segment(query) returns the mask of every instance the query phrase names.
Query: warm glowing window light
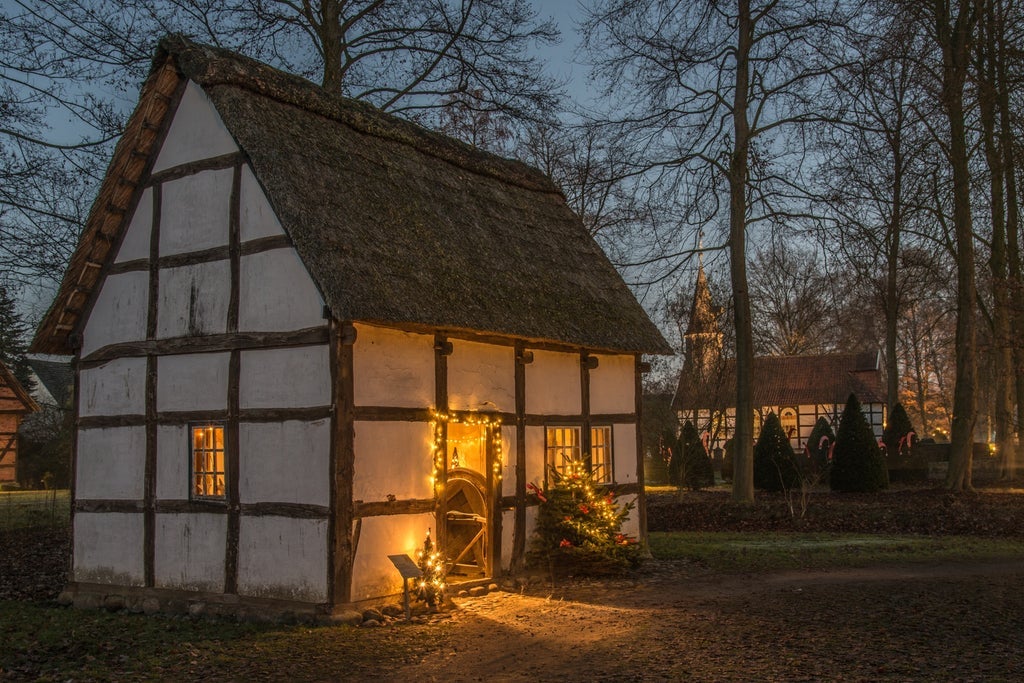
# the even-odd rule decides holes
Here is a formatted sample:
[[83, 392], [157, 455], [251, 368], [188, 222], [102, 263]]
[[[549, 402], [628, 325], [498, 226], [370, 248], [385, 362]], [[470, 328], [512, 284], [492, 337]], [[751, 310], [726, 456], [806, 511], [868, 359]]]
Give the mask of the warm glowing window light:
[[[440, 483], [440, 474], [448, 468], [471, 468], [483, 472], [485, 466], [487, 441], [489, 440], [494, 453], [493, 474], [496, 480], [501, 480], [502, 449], [501, 419], [495, 416], [477, 413], [447, 413], [435, 411], [432, 415], [433, 442], [432, 447], [433, 477], [435, 492]], [[444, 434], [444, 425], [448, 426], [447, 452]]]
[[202, 425], [191, 425], [191, 460], [192, 498], [226, 499], [226, 482], [224, 428], [222, 424], [204, 424]]
[[[562, 475], [569, 475], [571, 469], [584, 462], [582, 447], [582, 426], [553, 426], [546, 429], [547, 464]], [[590, 450], [591, 476], [595, 483], [613, 483], [612, 432], [611, 426], [593, 426], [590, 432]]]

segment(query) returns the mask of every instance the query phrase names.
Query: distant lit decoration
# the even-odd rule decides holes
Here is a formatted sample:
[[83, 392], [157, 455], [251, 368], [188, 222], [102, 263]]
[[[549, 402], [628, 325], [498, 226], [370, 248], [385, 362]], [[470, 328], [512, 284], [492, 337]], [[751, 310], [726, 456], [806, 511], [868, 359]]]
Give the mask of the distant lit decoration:
[[458, 449], [456, 446], [453, 450], [450, 465], [451, 469], [455, 469], [460, 467], [460, 462], [458, 453]]
[[435, 607], [443, 603], [446, 588], [445, 579], [446, 571], [445, 560], [440, 552], [436, 550], [431, 539], [430, 529], [428, 528], [422, 549], [417, 552], [417, 564], [422, 572], [418, 588], [418, 598], [431, 607]]

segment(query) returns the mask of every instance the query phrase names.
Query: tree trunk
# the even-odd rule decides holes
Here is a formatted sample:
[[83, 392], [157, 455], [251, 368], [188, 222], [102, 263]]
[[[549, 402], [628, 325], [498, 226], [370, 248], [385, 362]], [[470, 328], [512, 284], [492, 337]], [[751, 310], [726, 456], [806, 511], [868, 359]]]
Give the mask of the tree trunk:
[[[1008, 49], [1006, 32], [1004, 8], [1001, 1], [997, 3], [1000, 11], [997, 35], [997, 81], [999, 85], [996, 102], [999, 116], [1000, 145], [1003, 158], [1003, 173], [1006, 226], [1007, 266], [1008, 273], [1007, 290], [1011, 299], [1019, 299], [1022, 293], [1021, 284], [1021, 262], [1018, 232], [1020, 222], [1016, 178], [1015, 138], [1012, 126], [1009, 92], [1011, 86], [1007, 72]], [[1024, 351], [1019, 341], [1024, 331], [1024, 322], [1019, 304], [1010, 304], [1010, 325], [1012, 332], [1013, 375], [1016, 393], [1017, 443], [1003, 453], [1003, 479], [1015, 480], [1020, 457], [1021, 426], [1024, 426]]]
[[950, 0], [933, 0], [936, 23], [936, 37], [943, 56], [942, 101], [950, 128], [949, 157], [953, 180], [953, 219], [957, 269], [957, 317], [955, 342], [956, 380], [954, 390], [950, 461], [945, 487], [954, 491], [972, 490], [972, 456], [973, 436], [976, 420], [976, 341], [975, 320], [976, 286], [974, 266], [974, 240], [970, 198], [970, 181], [964, 107], [964, 85], [968, 74], [969, 49], [976, 19], [972, 0], [956, 0], [957, 15], [952, 17]]
[[897, 359], [899, 296], [897, 283], [900, 240], [900, 232], [902, 217], [902, 157], [897, 145], [894, 149], [894, 173], [892, 195], [892, 211], [888, 233], [885, 315], [885, 323], [887, 402], [890, 412], [899, 400], [899, 375]]
[[730, 266], [734, 305], [734, 323], [736, 342], [736, 413], [735, 418], [733, 500], [741, 502], [754, 502], [753, 472], [753, 414], [752, 391], [753, 341], [749, 294], [747, 282], [745, 245], [747, 209], [746, 199], [750, 129], [748, 120], [749, 56], [752, 42], [753, 26], [749, 0], [737, 0], [737, 32], [736, 67], [732, 110], [734, 134], [734, 147], [729, 170], [730, 208]]
[[1011, 407], [1011, 374], [1013, 370], [1010, 323], [1010, 304], [1007, 283], [1007, 245], [1004, 206], [1003, 156], [999, 147], [996, 129], [996, 104], [999, 90], [1002, 86], [997, 80], [997, 23], [994, 2], [988, 2], [981, 26], [984, 37], [979, 57], [978, 99], [985, 159], [989, 169], [991, 226], [992, 230], [989, 265], [991, 274], [992, 300], [992, 336], [993, 344], [992, 367], [993, 414], [995, 426], [996, 446], [1005, 473], [1005, 458], [1012, 455], [1015, 446], [1013, 442]]
[[319, 17], [310, 23], [316, 31], [323, 60], [323, 70], [322, 87], [329, 92], [341, 94], [343, 86], [342, 59], [343, 47], [343, 36], [340, 21], [341, 6], [337, 0], [323, 0], [320, 4]]

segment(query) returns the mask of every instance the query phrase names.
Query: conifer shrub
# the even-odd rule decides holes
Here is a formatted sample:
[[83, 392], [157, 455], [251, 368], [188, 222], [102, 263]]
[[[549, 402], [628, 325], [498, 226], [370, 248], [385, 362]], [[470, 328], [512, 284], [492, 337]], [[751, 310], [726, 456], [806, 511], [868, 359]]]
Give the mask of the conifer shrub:
[[883, 441], [886, 447], [886, 456], [891, 457], [909, 457], [912, 444], [907, 436], [914, 431], [911, 421], [901, 403], [897, 402], [889, 413], [887, 425], [883, 433]]
[[830, 473], [830, 486], [833, 491], [846, 492], [875, 492], [888, 487], [888, 474], [885, 459], [877, 443], [871, 427], [862, 412], [860, 403], [854, 394], [851, 394], [846, 404], [836, 436], [836, 441]]
[[810, 434], [805, 447], [807, 452], [807, 461], [805, 465], [809, 470], [808, 474], [815, 476], [823, 475], [828, 469], [830, 465], [830, 451], [835, 442], [835, 435], [829, 421], [824, 417], [819, 417]]
[[687, 420], [684, 424], [680, 435], [673, 450], [672, 460], [670, 464], [670, 480], [673, 485], [697, 490], [714, 485], [714, 470], [710, 455], [705, 448], [695, 427], [691, 421]]
[[535, 566], [547, 566], [554, 572], [562, 573], [599, 575], [619, 573], [642, 562], [644, 551], [636, 539], [622, 533], [621, 528], [633, 507], [632, 503], [619, 506], [612, 492], [594, 483], [593, 475], [583, 462], [568, 461], [564, 473], [550, 468], [551, 484], [545, 492], [534, 485], [528, 486], [540, 502], [529, 560]]
[[889, 472], [890, 481], [927, 481], [928, 464], [927, 459], [921, 455], [919, 450], [915, 451], [916, 434], [911, 422], [902, 404], [897, 402], [890, 411], [886, 427], [883, 433], [883, 441], [886, 447], [884, 455]]
[[770, 491], [781, 491], [800, 487], [800, 473], [793, 450], [777, 415], [770, 413], [764, 421], [754, 449], [753, 475], [755, 488]]

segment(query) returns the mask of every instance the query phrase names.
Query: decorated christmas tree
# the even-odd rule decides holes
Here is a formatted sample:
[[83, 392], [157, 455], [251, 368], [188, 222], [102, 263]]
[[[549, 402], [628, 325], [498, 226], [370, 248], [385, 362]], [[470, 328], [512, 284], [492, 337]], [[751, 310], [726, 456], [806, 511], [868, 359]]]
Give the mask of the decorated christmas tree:
[[430, 530], [428, 529], [422, 550], [417, 551], [417, 563], [422, 573], [418, 589], [418, 597], [432, 608], [444, 602], [445, 593], [445, 561], [440, 552], [436, 550], [431, 539]]
[[574, 572], [595, 574], [616, 572], [639, 564], [642, 558], [642, 549], [634, 538], [624, 535], [621, 531], [622, 524], [627, 518], [633, 504], [622, 506], [616, 504], [614, 494], [594, 483], [593, 475], [583, 462], [567, 461], [564, 471], [551, 470], [552, 481], [547, 491], [541, 491], [535, 486], [531, 487], [540, 501], [531, 559], [536, 563], [547, 563], [551, 567]]

